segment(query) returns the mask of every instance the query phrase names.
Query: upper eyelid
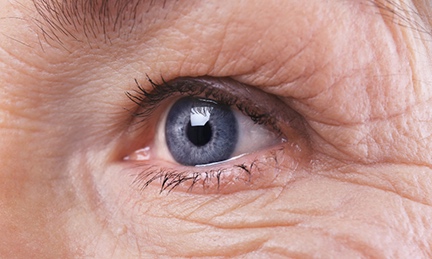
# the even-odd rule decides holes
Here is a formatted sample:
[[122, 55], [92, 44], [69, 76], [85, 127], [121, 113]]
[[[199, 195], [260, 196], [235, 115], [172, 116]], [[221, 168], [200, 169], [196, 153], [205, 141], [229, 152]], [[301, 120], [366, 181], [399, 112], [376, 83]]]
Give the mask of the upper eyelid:
[[243, 84], [230, 78], [213, 78], [209, 77], [191, 78], [186, 77], [173, 80], [168, 83], [162, 80], [163, 84], [156, 84], [149, 77], [148, 80], [150, 84], [150, 91], [143, 86], [136, 80], [138, 89], [133, 92], [126, 92], [127, 97], [138, 105], [139, 109], [133, 114], [144, 119], [152, 114], [153, 110], [165, 99], [175, 94], [180, 95], [188, 95], [192, 96], [203, 95], [203, 97], [212, 99], [230, 106], [235, 106], [243, 112], [249, 115], [255, 115], [253, 119], [258, 124], [270, 119], [275, 120], [270, 123], [275, 124], [279, 121], [288, 122], [300, 116], [279, 98], [271, 94], [262, 91], [254, 87]]

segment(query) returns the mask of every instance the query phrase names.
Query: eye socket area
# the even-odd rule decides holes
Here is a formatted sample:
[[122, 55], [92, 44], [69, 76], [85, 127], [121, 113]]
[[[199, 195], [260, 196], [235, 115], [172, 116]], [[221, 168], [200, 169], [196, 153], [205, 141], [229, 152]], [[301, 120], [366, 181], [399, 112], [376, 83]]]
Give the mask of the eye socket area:
[[[153, 91], [147, 92], [138, 87], [143, 96], [129, 97], [141, 107], [135, 112], [137, 130], [127, 136], [129, 147], [123, 158], [129, 166], [130, 175], [135, 176], [134, 184], [141, 189], [159, 184], [160, 191], [171, 190], [199, 193], [230, 193], [242, 190], [267, 187], [272, 183], [281, 168], [291, 171], [297, 168], [299, 162], [305, 158], [307, 153], [305, 138], [302, 133], [304, 125], [300, 115], [288, 107], [279, 98], [228, 78], [183, 78], [159, 85], [154, 85]], [[172, 150], [167, 141], [167, 129], [178, 128], [172, 132], [174, 144], [180, 151]], [[180, 160], [172, 154], [182, 154], [187, 148], [195, 150], [195, 154], [192, 158], [187, 156]], [[227, 127], [226, 124], [233, 124], [237, 127]], [[230, 152], [219, 152], [225, 150], [230, 148]], [[218, 159], [208, 160], [217, 155]], [[197, 128], [192, 127], [192, 120]], [[206, 151], [206, 156], [201, 155]], [[220, 153], [225, 153], [222, 157]], [[193, 186], [203, 186], [199, 188]]]
[[[135, 181], [140, 188], [144, 188], [154, 181], [159, 182], [160, 192], [173, 190], [192, 193], [205, 194], [229, 194], [237, 191], [257, 189], [272, 185], [279, 167], [278, 160], [286, 153], [286, 148], [281, 145], [286, 141], [281, 135], [271, 130], [267, 126], [255, 123], [252, 119], [237, 109], [218, 103], [213, 100], [194, 97], [184, 97], [175, 99], [164, 111], [159, 122], [156, 127], [154, 139], [150, 145], [143, 149], [135, 151], [128, 159], [138, 163], [142, 171], [137, 176]], [[292, 168], [297, 162], [293, 160]], [[270, 174], [268, 169], [273, 169]]]

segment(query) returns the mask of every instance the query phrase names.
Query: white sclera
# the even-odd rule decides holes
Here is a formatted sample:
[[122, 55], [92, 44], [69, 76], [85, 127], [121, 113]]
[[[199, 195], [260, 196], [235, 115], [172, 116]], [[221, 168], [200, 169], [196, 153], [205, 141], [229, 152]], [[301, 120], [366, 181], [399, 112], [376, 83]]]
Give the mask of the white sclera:
[[237, 110], [234, 111], [234, 112], [238, 122], [239, 130], [239, 137], [236, 148], [232, 156], [234, 157], [249, 153], [252, 153], [278, 144], [283, 142], [283, 139], [276, 133], [264, 125], [257, 124], [249, 117]]
[[[257, 124], [249, 117], [238, 110], [233, 110], [234, 114], [237, 120], [238, 126], [238, 140], [234, 152], [229, 160], [232, 160], [247, 154], [256, 152], [275, 145], [282, 143], [284, 139], [264, 125]], [[165, 129], [167, 113], [171, 107], [169, 107], [163, 114], [162, 119], [157, 127], [154, 141], [152, 147], [146, 147], [136, 151], [131, 155], [125, 158], [125, 160], [143, 161], [153, 159], [162, 159], [162, 160], [174, 162], [174, 160], [167, 146], [165, 138]], [[199, 111], [191, 110], [191, 124], [194, 126], [204, 126], [210, 119], [211, 110], [205, 109]], [[226, 160], [211, 164], [220, 164], [228, 160]]]

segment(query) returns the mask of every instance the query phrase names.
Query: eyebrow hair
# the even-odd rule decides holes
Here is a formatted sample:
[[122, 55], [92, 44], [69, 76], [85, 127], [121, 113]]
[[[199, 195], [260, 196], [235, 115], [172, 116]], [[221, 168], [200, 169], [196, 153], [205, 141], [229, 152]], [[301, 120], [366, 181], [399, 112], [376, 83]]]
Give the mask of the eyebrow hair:
[[[35, 7], [39, 15], [35, 20], [46, 41], [54, 41], [62, 45], [65, 38], [71, 38], [77, 41], [84, 41], [80, 37], [82, 34], [89, 44], [91, 40], [102, 36], [105, 42], [111, 42], [111, 37], [123, 37], [128, 38], [134, 31], [137, 25], [143, 22], [144, 16], [151, 11], [153, 7], [159, 7], [163, 9], [167, 6], [167, 0], [56, 0], [32, 0]], [[427, 22], [430, 17], [425, 15], [425, 10], [417, 11], [415, 7], [400, 3], [393, 0], [361, 0], [365, 3], [375, 7], [383, 17], [399, 25], [432, 35], [429, 22]], [[423, 23], [419, 22], [416, 18], [420, 18]], [[407, 13], [414, 15], [410, 18]], [[172, 0], [171, 3], [179, 0]], [[123, 30], [126, 26], [128, 30]]]
[[[412, 0], [413, 6], [410, 6], [409, 4], [402, 1], [388, 0], [368, 0], [371, 4], [380, 10], [382, 16], [386, 19], [388, 19], [400, 26], [412, 29], [417, 31], [421, 33], [425, 33], [432, 36], [431, 23], [431, 17], [430, 13], [432, 12], [432, 2], [426, 2], [429, 0]], [[428, 7], [422, 9], [422, 4], [428, 4]]]
[[[167, 0], [160, 1], [156, 0], [32, 0], [39, 17], [35, 19], [37, 26], [41, 29], [43, 36], [46, 40], [54, 40], [62, 45], [64, 36], [79, 40], [79, 35], [84, 34], [86, 39], [96, 38], [102, 35], [106, 41], [110, 41], [110, 34], [114, 32], [121, 32], [123, 27], [128, 26], [128, 30], [124, 34], [132, 33], [136, 24], [142, 22], [144, 15], [151, 11], [151, 8], [160, 5], [163, 9], [167, 4]], [[121, 36], [120, 33], [115, 36]]]

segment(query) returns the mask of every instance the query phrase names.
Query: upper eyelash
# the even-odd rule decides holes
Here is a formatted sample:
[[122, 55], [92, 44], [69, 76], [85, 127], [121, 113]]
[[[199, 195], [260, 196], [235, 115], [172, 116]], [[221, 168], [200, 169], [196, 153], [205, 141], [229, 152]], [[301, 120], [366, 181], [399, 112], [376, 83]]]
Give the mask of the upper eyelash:
[[201, 96], [207, 98], [211, 98], [221, 104], [229, 106], [234, 106], [246, 115], [250, 117], [255, 123], [272, 127], [276, 132], [280, 133], [280, 129], [277, 125], [275, 118], [269, 114], [258, 110], [254, 107], [248, 105], [249, 101], [242, 101], [236, 96], [222, 90], [209, 87], [206, 85], [198, 83], [193, 83], [193, 79], [182, 79], [185, 81], [177, 81], [177, 83], [166, 82], [162, 77], [162, 84], [157, 84], [148, 76], [146, 77], [152, 88], [150, 91], [146, 90], [135, 78], [135, 82], [137, 89], [132, 92], [125, 92], [126, 96], [132, 101], [140, 107], [132, 114], [136, 117], [140, 117], [143, 121], [147, 119], [159, 105], [163, 101], [169, 97], [176, 95]]

